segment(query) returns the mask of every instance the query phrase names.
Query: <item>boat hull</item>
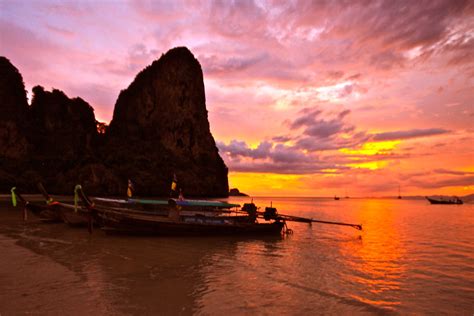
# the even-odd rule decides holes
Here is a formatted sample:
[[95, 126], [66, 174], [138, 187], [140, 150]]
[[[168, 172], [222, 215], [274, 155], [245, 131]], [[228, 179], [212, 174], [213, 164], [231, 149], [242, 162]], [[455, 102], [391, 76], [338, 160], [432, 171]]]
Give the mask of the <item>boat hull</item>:
[[81, 227], [83, 226], [87, 226], [89, 221], [88, 220], [87, 216], [89, 216], [81, 209], [79, 209], [76, 213], [73, 206], [66, 205], [62, 205], [60, 209], [60, 213], [61, 217], [64, 222], [65, 223], [71, 226], [77, 226]]
[[432, 198], [426, 197], [427, 200], [432, 204], [452, 205], [459, 205], [463, 204], [463, 201], [459, 199], [455, 200], [437, 200]]
[[25, 207], [29, 211], [43, 221], [48, 222], [62, 222], [63, 220], [59, 211], [57, 205], [41, 205], [32, 203], [28, 203]]
[[132, 234], [161, 235], [236, 235], [247, 234], [251, 235], [270, 234], [276, 235], [281, 233], [284, 226], [284, 222], [278, 221], [266, 223], [249, 222], [247, 216], [216, 216], [212, 217], [204, 216], [159, 216], [148, 214], [142, 214], [112, 211], [108, 210], [98, 210], [95, 216], [99, 217], [104, 229], [108, 232], [116, 232]]

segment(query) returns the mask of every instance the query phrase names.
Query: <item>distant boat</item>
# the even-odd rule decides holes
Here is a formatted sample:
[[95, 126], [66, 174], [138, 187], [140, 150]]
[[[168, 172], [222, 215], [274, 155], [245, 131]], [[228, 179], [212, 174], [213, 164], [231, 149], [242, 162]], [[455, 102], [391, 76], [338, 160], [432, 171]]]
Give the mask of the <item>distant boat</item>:
[[334, 196], [334, 200], [340, 200], [340, 198], [336, 196]]
[[426, 197], [427, 200], [432, 204], [455, 204], [459, 205], [463, 204], [463, 201], [459, 198], [455, 196], [454, 197], [446, 199], [442, 197], [438, 198], [434, 198]]
[[400, 186], [399, 184], [399, 192], [398, 199], [402, 199], [401, 195]]

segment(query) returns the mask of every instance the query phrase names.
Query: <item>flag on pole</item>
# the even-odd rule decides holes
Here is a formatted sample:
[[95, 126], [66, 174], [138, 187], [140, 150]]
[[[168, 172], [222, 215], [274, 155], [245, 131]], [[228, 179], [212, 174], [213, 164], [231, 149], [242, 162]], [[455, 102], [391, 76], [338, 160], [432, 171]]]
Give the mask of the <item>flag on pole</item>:
[[17, 201], [15, 192], [16, 188], [17, 187], [13, 187], [11, 190], [11, 193], [12, 203], [15, 208], [17, 205]]
[[173, 174], [173, 178], [171, 186], [171, 190], [174, 191], [176, 191], [177, 187], [177, 179], [176, 174]]

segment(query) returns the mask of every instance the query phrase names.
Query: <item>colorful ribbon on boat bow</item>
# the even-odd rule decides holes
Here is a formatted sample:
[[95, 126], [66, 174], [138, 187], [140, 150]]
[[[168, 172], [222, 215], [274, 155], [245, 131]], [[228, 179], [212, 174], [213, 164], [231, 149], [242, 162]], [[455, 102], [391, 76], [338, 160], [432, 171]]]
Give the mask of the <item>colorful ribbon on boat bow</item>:
[[17, 187], [13, 187], [11, 190], [11, 197], [13, 206], [16, 207], [17, 205], [17, 201], [15, 192], [16, 188]]
[[79, 184], [75, 186], [74, 193], [74, 210], [77, 214], [78, 202], [78, 198], [79, 200], [78, 194], [78, 190], [81, 190], [82, 189], [81, 184], [80, 186]]

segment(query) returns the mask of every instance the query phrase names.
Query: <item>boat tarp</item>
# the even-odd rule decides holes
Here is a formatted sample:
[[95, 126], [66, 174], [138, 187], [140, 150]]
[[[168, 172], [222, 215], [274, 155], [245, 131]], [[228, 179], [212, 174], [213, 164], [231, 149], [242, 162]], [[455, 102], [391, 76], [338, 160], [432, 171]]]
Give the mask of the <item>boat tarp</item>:
[[143, 199], [128, 199], [128, 203], [139, 204], [145, 204], [162, 205], [169, 205], [168, 200], [161, 200]]
[[[202, 207], [210, 207], [225, 208], [240, 207], [240, 204], [234, 204], [220, 201], [200, 200], [188, 200], [170, 199], [177, 203], [175, 204], [181, 206], [186, 206], [193, 207], [191, 206]], [[142, 199], [130, 199], [126, 200], [120, 199], [95, 198], [95, 200], [106, 202], [126, 203], [131, 204], [141, 204], [164, 205], [169, 205], [169, 200], [164, 200]]]
[[200, 200], [180, 200], [174, 199], [177, 205], [182, 206], [191, 206], [210, 207], [225, 208], [240, 207], [240, 205], [238, 204], [233, 204], [225, 202], [218, 201]]

